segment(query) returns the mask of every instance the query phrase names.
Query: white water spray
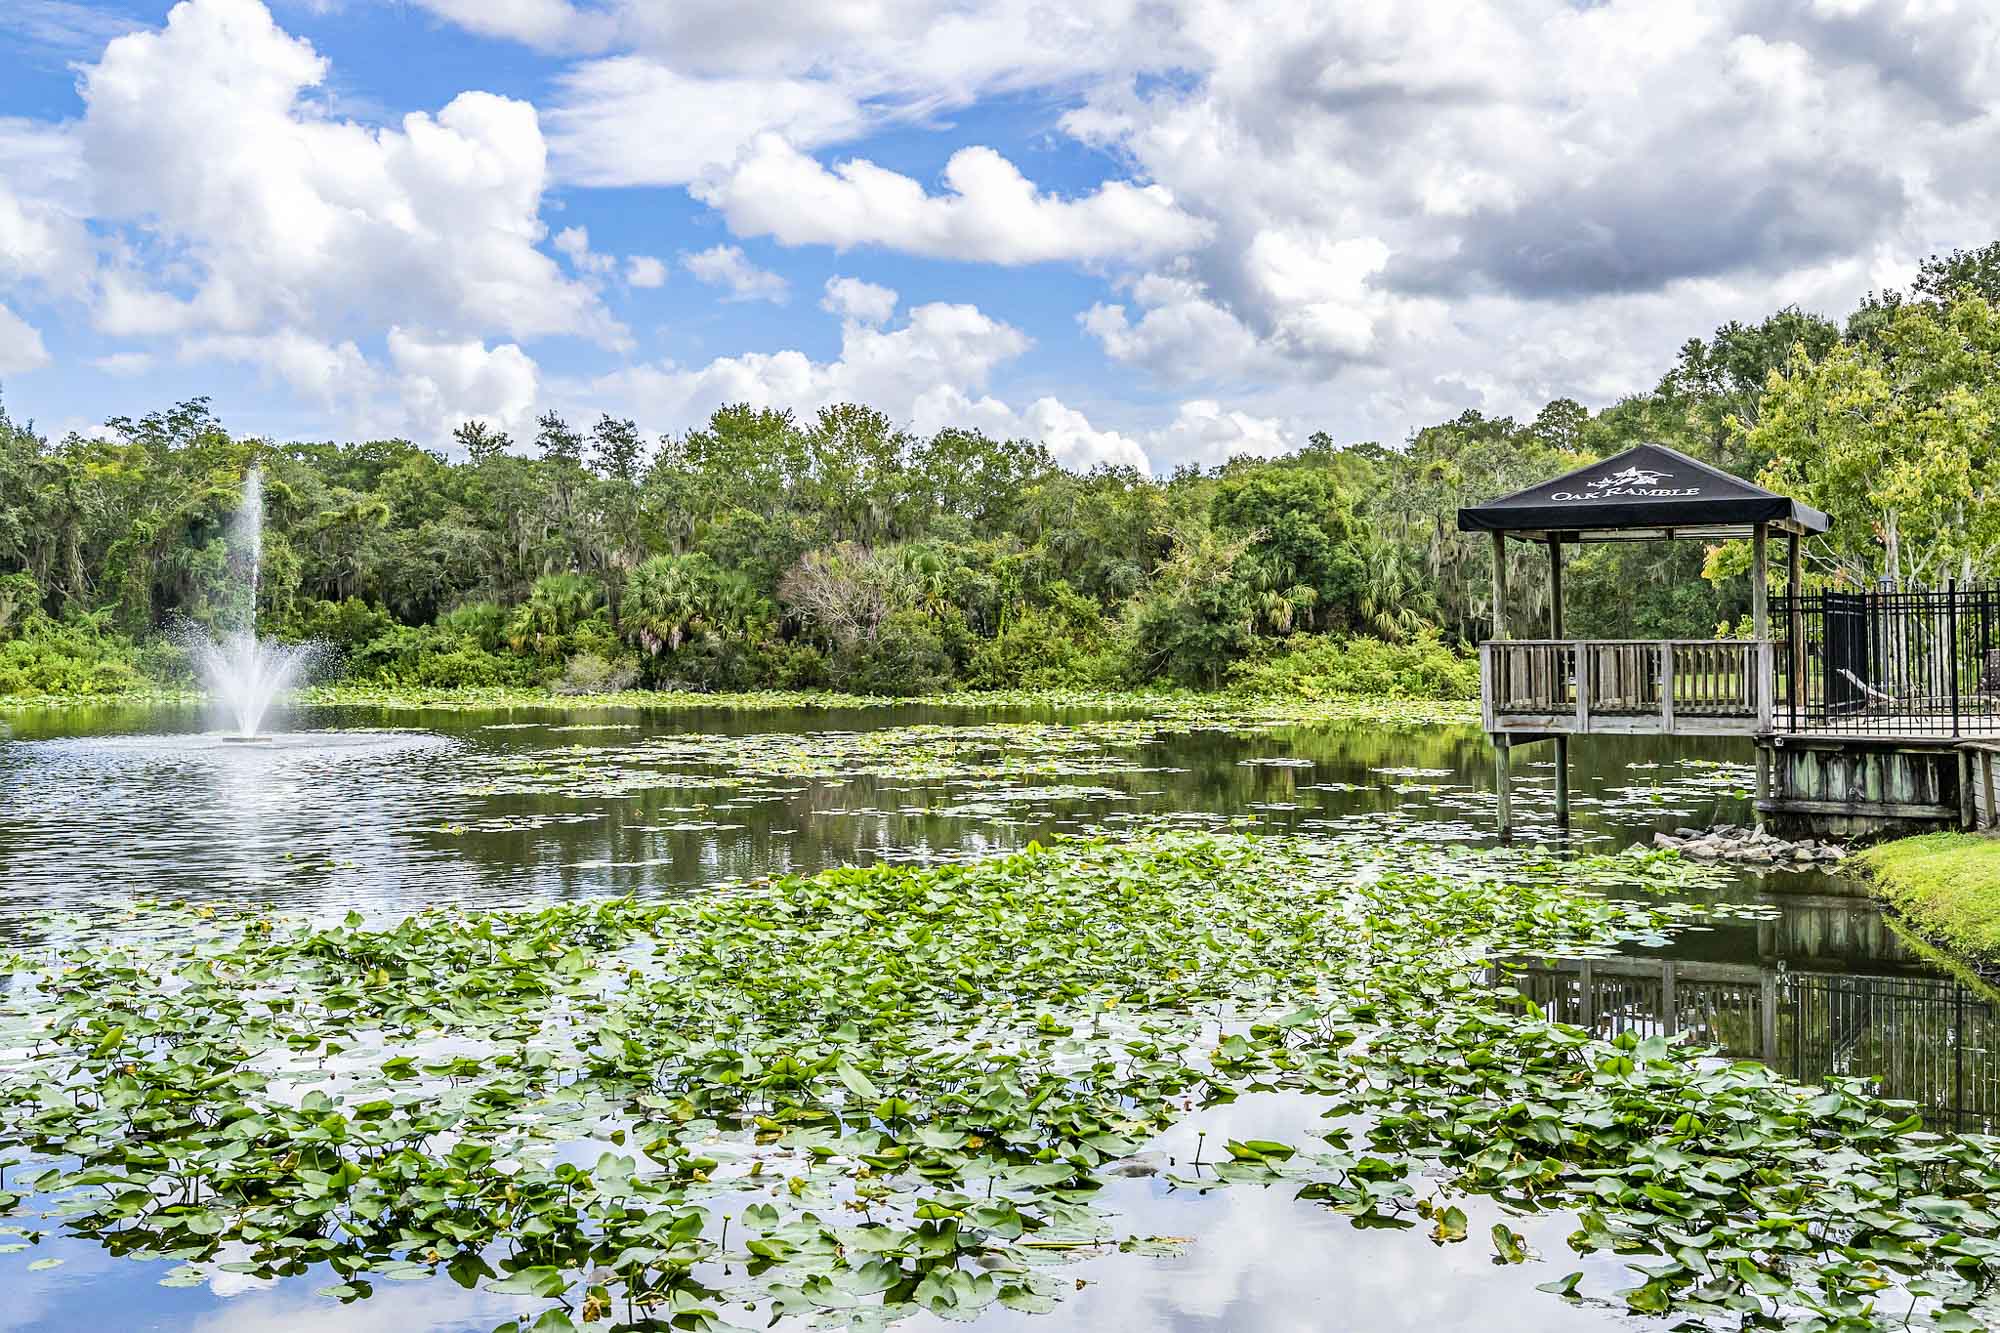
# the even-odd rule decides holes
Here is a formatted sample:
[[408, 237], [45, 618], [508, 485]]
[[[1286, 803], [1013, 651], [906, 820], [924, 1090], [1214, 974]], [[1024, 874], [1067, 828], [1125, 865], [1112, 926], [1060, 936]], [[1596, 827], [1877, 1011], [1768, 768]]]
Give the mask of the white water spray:
[[255, 628], [261, 567], [263, 512], [261, 471], [253, 466], [246, 476], [242, 500], [228, 534], [232, 567], [240, 561], [246, 568], [247, 599], [241, 605], [236, 624], [213, 640], [204, 635], [190, 635], [189, 647], [196, 667], [211, 698], [224, 707], [237, 729], [234, 739], [255, 740], [273, 703], [305, 674], [319, 653], [319, 644], [288, 645], [258, 639]]

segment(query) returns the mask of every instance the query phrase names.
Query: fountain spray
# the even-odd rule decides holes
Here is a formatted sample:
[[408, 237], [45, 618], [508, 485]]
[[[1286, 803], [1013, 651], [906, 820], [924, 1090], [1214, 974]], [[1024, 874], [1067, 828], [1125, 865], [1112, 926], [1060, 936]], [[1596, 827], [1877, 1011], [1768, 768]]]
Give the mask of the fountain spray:
[[246, 475], [242, 499], [228, 533], [233, 567], [240, 559], [247, 569], [242, 581], [247, 597], [241, 603], [235, 625], [213, 640], [205, 635], [193, 636], [189, 645], [197, 669], [211, 698], [223, 705], [236, 727], [236, 733], [224, 739], [248, 743], [270, 739], [259, 731], [273, 702], [304, 675], [320, 650], [317, 644], [290, 645], [257, 639], [256, 622], [262, 554], [263, 507], [261, 470], [254, 465]]

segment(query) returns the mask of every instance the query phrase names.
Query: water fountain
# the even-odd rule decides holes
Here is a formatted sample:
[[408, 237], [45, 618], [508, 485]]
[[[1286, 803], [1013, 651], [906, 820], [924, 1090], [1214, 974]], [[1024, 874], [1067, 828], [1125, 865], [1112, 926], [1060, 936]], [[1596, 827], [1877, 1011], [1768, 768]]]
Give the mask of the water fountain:
[[317, 644], [284, 644], [256, 637], [256, 613], [262, 554], [263, 501], [261, 471], [254, 467], [246, 475], [243, 496], [228, 535], [233, 567], [240, 558], [248, 572], [237, 626], [213, 638], [198, 632], [188, 635], [188, 648], [209, 696], [225, 709], [237, 730], [223, 739], [244, 744], [270, 740], [260, 729], [274, 701], [307, 673], [320, 650]]

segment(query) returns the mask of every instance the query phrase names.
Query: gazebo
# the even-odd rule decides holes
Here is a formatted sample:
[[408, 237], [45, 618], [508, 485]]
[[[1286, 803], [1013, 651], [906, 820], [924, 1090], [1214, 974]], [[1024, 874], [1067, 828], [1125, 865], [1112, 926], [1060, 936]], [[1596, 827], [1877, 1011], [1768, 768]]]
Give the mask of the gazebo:
[[[1491, 533], [1493, 556], [1493, 636], [1480, 646], [1483, 724], [1494, 742], [1500, 829], [1511, 829], [1511, 749], [1547, 739], [1555, 748], [1557, 817], [1568, 822], [1568, 737], [1589, 733], [1767, 735], [1773, 728], [1773, 699], [1779, 681], [1769, 611], [1768, 538], [1779, 533], [1787, 539], [1788, 590], [1801, 589], [1800, 539], [1829, 529], [1827, 515], [1660, 444], [1649, 444], [1457, 513], [1460, 531]], [[1652, 640], [1577, 640], [1563, 636], [1563, 548], [1588, 541], [1750, 540], [1753, 636], [1749, 639]], [[1546, 546], [1550, 585], [1548, 637], [1509, 637], [1506, 544], [1509, 537]], [[1799, 697], [1806, 671], [1799, 596], [1788, 597], [1787, 668], [1791, 698]], [[1758, 799], [1769, 798], [1769, 753], [1758, 749]]]

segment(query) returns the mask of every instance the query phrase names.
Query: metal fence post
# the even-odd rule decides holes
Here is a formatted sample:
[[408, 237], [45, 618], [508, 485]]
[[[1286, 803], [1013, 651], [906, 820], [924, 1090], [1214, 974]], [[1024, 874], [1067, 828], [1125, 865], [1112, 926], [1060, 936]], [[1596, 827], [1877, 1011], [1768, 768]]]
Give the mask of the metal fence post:
[[1946, 656], [1946, 664], [1950, 677], [1950, 695], [1952, 714], [1952, 737], [1957, 738], [1961, 735], [1960, 720], [1959, 645], [1957, 611], [1957, 582], [1955, 578], [1948, 581], [1947, 598], [1947, 617], [1949, 650]]

